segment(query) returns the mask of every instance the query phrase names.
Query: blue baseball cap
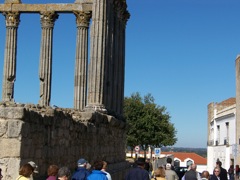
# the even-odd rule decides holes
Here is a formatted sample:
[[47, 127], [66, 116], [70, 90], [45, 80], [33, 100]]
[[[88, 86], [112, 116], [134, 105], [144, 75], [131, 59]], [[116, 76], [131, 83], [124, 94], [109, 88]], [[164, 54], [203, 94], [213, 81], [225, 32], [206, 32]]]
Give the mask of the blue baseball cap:
[[82, 166], [88, 162], [84, 159], [82, 158], [80, 159], [79, 159], [77, 163], [79, 165], [77, 166]]

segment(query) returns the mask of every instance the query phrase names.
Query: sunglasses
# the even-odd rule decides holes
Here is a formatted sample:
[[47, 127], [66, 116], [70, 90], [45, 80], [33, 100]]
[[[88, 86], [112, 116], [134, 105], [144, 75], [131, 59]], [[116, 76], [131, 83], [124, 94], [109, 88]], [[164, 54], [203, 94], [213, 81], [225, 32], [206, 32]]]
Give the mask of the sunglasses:
[[220, 172], [218, 171], [214, 170], [216, 171], [213, 172]]

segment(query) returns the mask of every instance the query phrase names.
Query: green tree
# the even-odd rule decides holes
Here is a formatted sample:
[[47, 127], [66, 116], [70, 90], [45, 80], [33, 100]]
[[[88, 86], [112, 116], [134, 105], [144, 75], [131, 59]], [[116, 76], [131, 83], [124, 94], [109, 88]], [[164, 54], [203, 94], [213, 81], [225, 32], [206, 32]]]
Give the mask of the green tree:
[[155, 147], [170, 146], [175, 144], [177, 140], [176, 135], [176, 131], [173, 124], [170, 121], [170, 115], [166, 112], [166, 108], [163, 106], [156, 105], [154, 101], [154, 97], [150, 93], [146, 95], [142, 98], [139, 92], [135, 92], [129, 97], [125, 97], [124, 102], [124, 116], [128, 125], [127, 138], [127, 144], [131, 149], [133, 153], [133, 149], [136, 145], [140, 145], [144, 152], [146, 158], [146, 151], [149, 146], [151, 147], [151, 151]]

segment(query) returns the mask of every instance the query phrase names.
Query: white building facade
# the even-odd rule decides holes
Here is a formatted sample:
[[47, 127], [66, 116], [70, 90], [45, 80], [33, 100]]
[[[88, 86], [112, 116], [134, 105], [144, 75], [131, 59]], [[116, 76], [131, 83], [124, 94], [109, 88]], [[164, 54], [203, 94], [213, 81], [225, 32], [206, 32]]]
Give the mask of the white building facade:
[[210, 103], [208, 106], [208, 134], [207, 157], [207, 170], [212, 174], [213, 170], [216, 165], [216, 161], [219, 160], [222, 162], [222, 167], [226, 169], [227, 170], [229, 169], [230, 165], [234, 165], [233, 147], [236, 143], [236, 99], [234, 98], [230, 98], [226, 100], [219, 103]]

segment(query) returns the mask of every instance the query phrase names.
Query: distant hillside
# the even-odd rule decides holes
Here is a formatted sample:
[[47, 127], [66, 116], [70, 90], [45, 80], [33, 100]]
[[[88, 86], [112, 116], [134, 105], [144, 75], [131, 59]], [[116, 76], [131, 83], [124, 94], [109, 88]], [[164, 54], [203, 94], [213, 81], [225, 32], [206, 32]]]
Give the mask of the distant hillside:
[[175, 147], [163, 147], [160, 149], [164, 152], [193, 152], [205, 158], [207, 158], [207, 148], [191, 148]]

